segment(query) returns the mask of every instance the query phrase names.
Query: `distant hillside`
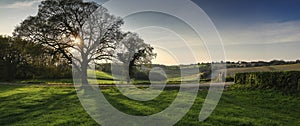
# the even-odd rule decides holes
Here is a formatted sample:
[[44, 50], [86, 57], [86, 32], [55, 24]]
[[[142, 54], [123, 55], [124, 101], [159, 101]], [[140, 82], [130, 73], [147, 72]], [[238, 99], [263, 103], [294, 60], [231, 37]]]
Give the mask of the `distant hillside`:
[[300, 64], [291, 64], [287, 65], [278, 65], [270, 66], [254, 67], [238, 68], [228, 68], [227, 71], [227, 76], [234, 76], [235, 73], [239, 73], [252, 72], [260, 72], [277, 71], [300, 71]]
[[[280, 71], [300, 71], [300, 60], [294, 61], [285, 61], [273, 60], [275, 61], [267, 62], [260, 61], [258, 62], [227, 62], [227, 76], [234, 76], [235, 73], [255, 72], [259, 72]], [[196, 74], [191, 76], [183, 77], [184, 79], [189, 80], [193, 78], [197, 77], [201, 75], [203, 79], [210, 79], [211, 77], [211, 72], [212, 68], [210, 63], [203, 63], [201, 64], [197, 64], [174, 66], [168, 66], [155, 64], [149, 65], [153, 68], [157, 67], [161, 68], [165, 72], [167, 76], [170, 81], [179, 80], [182, 78], [181, 76], [183, 68], [185, 72], [186, 71], [189, 71], [190, 68], [192, 73], [195, 69], [199, 69], [200, 74]], [[97, 70], [102, 71], [106, 73], [111, 73], [111, 65], [109, 64], [102, 64], [100, 67], [99, 65]], [[112, 78], [110, 74], [108, 75], [110, 76], [106, 76], [103, 78]], [[98, 75], [98, 77], [98, 78], [102, 78], [101, 77], [100, 75], [104, 76], [103, 73]], [[222, 63], [218, 63], [213, 66], [216, 66]], [[274, 65], [276, 64], [284, 64], [282, 65]], [[141, 66], [138, 66], [139, 70]], [[217, 69], [222, 69], [220, 68], [214, 68]], [[266, 66], [261, 66], [264, 65]], [[190, 75], [192, 74], [187, 74]]]

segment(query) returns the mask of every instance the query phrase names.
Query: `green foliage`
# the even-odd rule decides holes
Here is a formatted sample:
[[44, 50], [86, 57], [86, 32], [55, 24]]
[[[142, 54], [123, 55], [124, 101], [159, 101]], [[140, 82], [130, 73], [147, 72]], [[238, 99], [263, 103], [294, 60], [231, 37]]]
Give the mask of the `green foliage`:
[[37, 44], [17, 38], [7, 37], [0, 36], [0, 46], [1, 50], [0, 57], [0, 80], [5, 81], [10, 81], [18, 79], [33, 79], [50, 78], [54, 79], [61, 78], [71, 78], [71, 66], [67, 64], [65, 60], [61, 60], [59, 55], [54, 55], [48, 54], [50, 50], [43, 46], [39, 44]]
[[157, 72], [151, 72], [151, 75], [150, 76], [152, 80], [150, 81], [166, 81], [167, 80], [167, 76], [162, 74], [163, 73]]
[[23, 64], [24, 57], [22, 57], [20, 47], [22, 48], [20, 41], [14, 40], [13, 39], [13, 38], [5, 36], [0, 36], [0, 71], [1, 77], [0, 75], [0, 80], [8, 81], [14, 79], [16, 76], [17, 71], [21, 64]]
[[226, 77], [226, 82], [234, 82], [235, 79], [233, 78], [235, 77], [229, 76]]
[[237, 73], [235, 76], [235, 83], [238, 84], [247, 84], [252, 85], [250, 86], [254, 88], [265, 89], [269, 89], [273, 88], [279, 90], [281, 90], [287, 92], [295, 92], [300, 91], [300, 71], [286, 71], [282, 72], [261, 72], [241, 73]]
[[111, 68], [111, 66], [112, 68], [111, 63], [105, 63], [103, 64], [96, 64], [96, 69], [100, 71], [102, 71], [108, 73], [112, 73]]
[[135, 75], [135, 80], [145, 80], [149, 81], [149, 77], [148, 74], [147, 74], [144, 72], [136, 72]]

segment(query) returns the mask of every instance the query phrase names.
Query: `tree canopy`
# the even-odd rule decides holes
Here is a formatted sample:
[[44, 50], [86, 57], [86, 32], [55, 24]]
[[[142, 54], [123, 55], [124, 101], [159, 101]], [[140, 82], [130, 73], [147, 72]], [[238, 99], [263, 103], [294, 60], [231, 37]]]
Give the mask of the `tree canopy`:
[[0, 80], [10, 81], [17, 79], [26, 79], [49, 78], [65, 78], [71, 76], [70, 68], [67, 64], [66, 60], [60, 59], [60, 55], [52, 55], [47, 52], [46, 51], [45, 47], [41, 45], [16, 38], [9, 37], [5, 36], [0, 36], [0, 75], [1, 73]]
[[[115, 58], [114, 51], [119, 47], [120, 43], [124, 45], [132, 46], [131, 48], [127, 48], [127, 52], [135, 52], [131, 60], [131, 64], [138, 63], [149, 63], [154, 55], [152, 54], [153, 48], [149, 45], [145, 44], [144, 41], [135, 34], [121, 32], [121, 27], [124, 23], [122, 19], [111, 14], [109, 12], [106, 8], [94, 2], [85, 2], [82, 0], [45, 0], [39, 5], [38, 14], [34, 16], [30, 16], [19, 25], [16, 28], [13, 34], [16, 38], [20, 38], [27, 41], [40, 45], [52, 55], [60, 55], [70, 63], [81, 73], [83, 78], [87, 76], [87, 71], [90, 62], [100, 60], [110, 60]], [[132, 50], [133, 45], [129, 43], [133, 43], [136, 47]], [[83, 83], [87, 83], [86, 79]], [[142, 46], [146, 46], [143, 49]]]
[[129, 78], [133, 78], [134, 72], [134, 66], [137, 64], [151, 64], [151, 60], [156, 57], [157, 54], [153, 52], [154, 48], [150, 45], [145, 43], [143, 39], [141, 39], [137, 33], [134, 33], [128, 32], [126, 35], [118, 45], [118, 47], [116, 53], [117, 60], [124, 64], [128, 69], [129, 77], [127, 78], [127, 82], [129, 82]]
[[[121, 19], [109, 14], [107, 10], [101, 6], [93, 2], [84, 2], [81, 0], [45, 0], [47, 1], [42, 1], [37, 15], [29, 17], [18, 26], [15, 30], [14, 35], [33, 42], [42, 44], [43, 45], [49, 47], [55, 51], [54, 54], [60, 53], [71, 63], [74, 57], [71, 53], [72, 49], [82, 49], [81, 51], [87, 51], [84, 53], [91, 53], [92, 49], [97, 48], [90, 45], [85, 45], [80, 47], [84, 48], [79, 48], [79, 44], [76, 39], [81, 39], [85, 41], [87, 39], [94, 39], [92, 43], [97, 43], [100, 45], [107, 46], [103, 43], [109, 43], [107, 42], [113, 39], [116, 39], [114, 35], [120, 30], [120, 26], [124, 23]], [[92, 26], [92, 24], [86, 24], [89, 19], [94, 19], [94, 21], [100, 21], [98, 25], [103, 27], [99, 27], [98, 30], [102, 32], [102, 34], [96, 36], [99, 38], [86, 38], [93, 34], [98, 34], [91, 32], [96, 32], [95, 27], [86, 33], [86, 31], [82, 31], [88, 29], [84, 27], [88, 25]], [[98, 47], [97, 52], [105, 50], [104, 47]], [[101, 13], [94, 14], [97, 9]], [[89, 17], [93, 14], [93, 18]], [[90, 20], [88, 23], [93, 23]], [[94, 18], [98, 15], [97, 19]], [[101, 58], [98, 56], [94, 56], [97, 57]]]

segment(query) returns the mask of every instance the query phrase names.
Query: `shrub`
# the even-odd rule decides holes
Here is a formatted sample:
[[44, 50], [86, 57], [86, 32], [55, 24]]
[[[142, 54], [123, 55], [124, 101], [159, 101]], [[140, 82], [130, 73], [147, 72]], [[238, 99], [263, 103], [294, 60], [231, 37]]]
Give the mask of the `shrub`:
[[300, 71], [286, 71], [284, 72], [261, 72], [241, 73], [237, 73], [235, 76], [235, 83], [238, 84], [242, 84], [251, 85], [251, 87], [261, 89], [276, 89], [284, 91], [291, 92], [299, 91], [300, 89]]
[[144, 72], [138, 72], [136, 73], [135, 74], [135, 80], [149, 80], [149, 79], [148, 75]]
[[166, 81], [167, 79], [167, 77], [161, 73], [159, 72], [151, 72], [150, 77], [151, 81]]
[[226, 82], [234, 82], [235, 79], [233, 78], [235, 77], [229, 76], [226, 77]]

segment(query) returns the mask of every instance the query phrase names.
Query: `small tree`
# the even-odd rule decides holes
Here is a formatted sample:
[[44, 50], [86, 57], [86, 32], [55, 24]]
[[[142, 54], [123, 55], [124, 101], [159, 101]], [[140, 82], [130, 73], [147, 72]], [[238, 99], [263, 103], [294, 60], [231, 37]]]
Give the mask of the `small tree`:
[[157, 54], [153, 52], [154, 50], [154, 48], [144, 42], [144, 40], [139, 37], [138, 34], [128, 32], [121, 42], [120, 42], [118, 46], [117, 60], [123, 63], [128, 69], [128, 71], [124, 71], [130, 74], [127, 77], [127, 83], [131, 82], [129, 81], [131, 80], [129, 79], [134, 77], [134, 66], [136, 65], [149, 64], [153, 63], [151, 61], [155, 58]]

